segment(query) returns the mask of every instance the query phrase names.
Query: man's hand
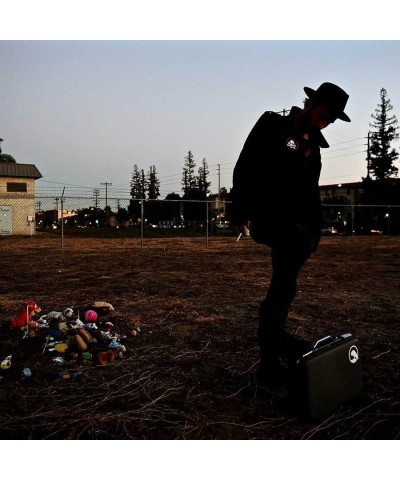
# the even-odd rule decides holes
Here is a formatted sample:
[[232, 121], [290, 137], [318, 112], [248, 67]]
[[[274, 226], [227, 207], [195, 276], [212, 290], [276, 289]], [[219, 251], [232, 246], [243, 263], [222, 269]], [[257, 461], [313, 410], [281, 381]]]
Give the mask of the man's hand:
[[[238, 236], [245, 236], [249, 236], [249, 231], [251, 224], [250, 220], [245, 223], [240, 225], [233, 225], [232, 227]], [[241, 237], [237, 238], [239, 239]]]

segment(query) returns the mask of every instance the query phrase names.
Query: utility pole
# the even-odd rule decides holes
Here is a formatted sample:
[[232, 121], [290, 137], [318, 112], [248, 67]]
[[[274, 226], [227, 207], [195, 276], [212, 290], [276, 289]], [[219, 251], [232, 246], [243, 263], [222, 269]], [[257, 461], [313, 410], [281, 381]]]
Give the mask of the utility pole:
[[367, 179], [370, 179], [370, 132], [368, 132], [367, 141]]
[[282, 114], [282, 116], [286, 116], [286, 114], [290, 113], [290, 110], [288, 110], [284, 108], [282, 108], [284, 109], [275, 113]]
[[220, 164], [217, 164], [218, 172], [218, 200], [220, 200], [220, 187], [221, 189], [220, 182], [220, 175], [221, 173], [220, 168]]
[[112, 183], [110, 182], [101, 182], [101, 185], [105, 185], [106, 189], [105, 206], [106, 209], [108, 205], [108, 188], [109, 184], [111, 187]]
[[100, 193], [100, 189], [95, 188], [93, 192], [95, 197], [95, 208], [97, 211], [98, 207], [98, 198]]
[[59, 199], [57, 196], [55, 200], [56, 202], [56, 220], [58, 223], [59, 209]]

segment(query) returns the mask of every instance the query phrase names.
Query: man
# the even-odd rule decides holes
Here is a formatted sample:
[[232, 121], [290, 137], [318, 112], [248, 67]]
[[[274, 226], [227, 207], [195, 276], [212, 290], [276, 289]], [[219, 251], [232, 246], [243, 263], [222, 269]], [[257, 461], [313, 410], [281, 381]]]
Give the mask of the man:
[[272, 112], [265, 112], [256, 123], [244, 144], [233, 173], [232, 204], [232, 223], [241, 234], [248, 228], [254, 241], [271, 247], [272, 269], [272, 278], [266, 297], [261, 303], [257, 336], [260, 349], [260, 361], [257, 374], [262, 379], [279, 379], [285, 372], [281, 359], [294, 359], [309, 349], [309, 343], [286, 332], [288, 311], [296, 293], [297, 278], [301, 268], [319, 244], [321, 227], [321, 204], [319, 190], [319, 178], [321, 167], [320, 148], [330, 147], [320, 131], [338, 119], [349, 122], [349, 117], [343, 112], [349, 96], [343, 89], [326, 81], [316, 90], [304, 87], [307, 97], [303, 109], [293, 106], [288, 117]]

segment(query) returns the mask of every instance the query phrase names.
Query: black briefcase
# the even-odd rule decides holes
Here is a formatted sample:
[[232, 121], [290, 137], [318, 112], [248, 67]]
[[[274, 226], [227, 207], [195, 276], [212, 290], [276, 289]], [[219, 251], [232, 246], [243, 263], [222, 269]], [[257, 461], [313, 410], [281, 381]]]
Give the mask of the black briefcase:
[[327, 336], [316, 341], [311, 350], [303, 355], [290, 366], [289, 396], [293, 407], [303, 416], [310, 420], [315, 420], [330, 413], [340, 406], [360, 393], [362, 389], [362, 364], [360, 359], [359, 342], [352, 334], [347, 333], [336, 336]]

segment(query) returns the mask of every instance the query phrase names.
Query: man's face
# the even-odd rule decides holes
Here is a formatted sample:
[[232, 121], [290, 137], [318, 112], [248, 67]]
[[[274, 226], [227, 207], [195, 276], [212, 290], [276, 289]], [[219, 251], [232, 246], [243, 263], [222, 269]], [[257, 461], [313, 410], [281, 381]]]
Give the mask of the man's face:
[[310, 108], [308, 118], [310, 126], [321, 130], [327, 127], [331, 123], [335, 122], [335, 119], [329, 109], [323, 105], [315, 105]]

